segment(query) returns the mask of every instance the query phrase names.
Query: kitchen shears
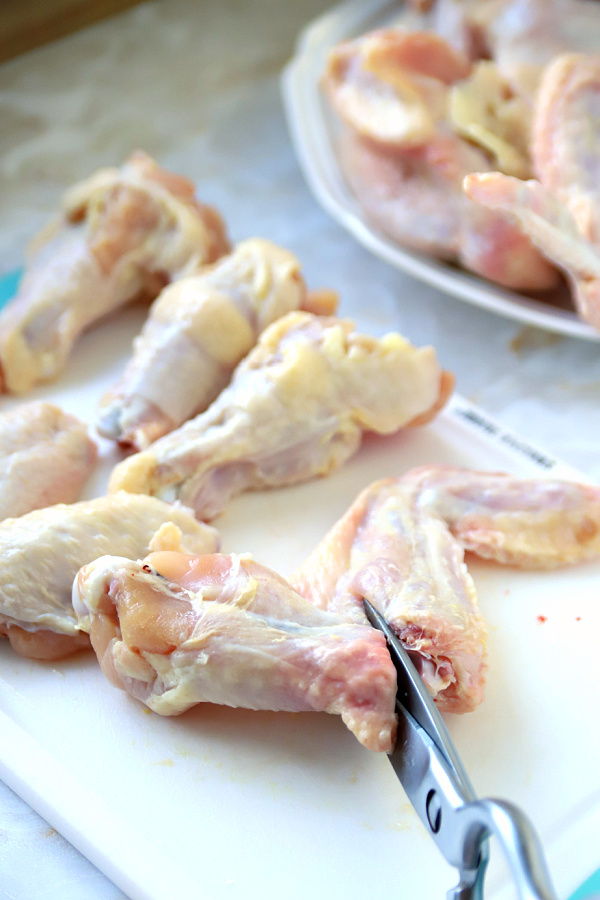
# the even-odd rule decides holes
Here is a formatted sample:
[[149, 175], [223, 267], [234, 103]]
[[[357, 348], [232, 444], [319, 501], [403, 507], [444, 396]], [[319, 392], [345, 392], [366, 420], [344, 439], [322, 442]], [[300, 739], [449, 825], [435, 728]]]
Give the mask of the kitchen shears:
[[447, 900], [483, 900], [484, 879], [489, 856], [488, 836], [495, 835], [503, 849], [511, 870], [520, 900], [557, 900], [539, 839], [529, 819], [516, 805], [500, 799], [478, 799], [446, 726], [409, 655], [385, 619], [366, 599], [362, 605], [371, 624], [385, 635], [398, 677], [396, 708], [398, 716], [398, 737], [390, 761], [412, 805], [448, 863], [459, 870], [459, 884], [447, 892]]

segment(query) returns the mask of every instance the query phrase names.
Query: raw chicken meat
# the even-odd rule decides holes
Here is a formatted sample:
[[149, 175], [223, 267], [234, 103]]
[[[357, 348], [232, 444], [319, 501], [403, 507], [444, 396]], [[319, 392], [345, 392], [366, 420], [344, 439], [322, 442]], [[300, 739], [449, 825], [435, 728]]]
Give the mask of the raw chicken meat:
[[435, 0], [426, 4], [431, 9], [430, 14], [422, 20], [421, 27], [428, 28], [443, 38], [458, 51], [464, 53], [470, 61], [490, 57], [487, 29], [491, 18], [502, 9], [503, 0]]
[[569, 209], [582, 236], [593, 242], [600, 243], [600, 156], [598, 149], [600, 138], [600, 55], [590, 56], [574, 54], [557, 57], [546, 69], [539, 91], [534, 122], [532, 151], [535, 171], [538, 179], [547, 190]]
[[515, 90], [534, 101], [544, 69], [555, 57], [569, 52], [592, 53], [597, 52], [600, 40], [600, 13], [595, 3], [588, 0], [494, 0], [487, 0], [488, 11], [483, 14], [483, 26], [486, 32], [486, 43], [492, 56]]
[[465, 191], [470, 198], [515, 220], [545, 255], [564, 271], [571, 284], [573, 298], [580, 316], [600, 331], [600, 248], [582, 236], [578, 228], [576, 220], [566, 207], [551, 194], [537, 180], [521, 181], [497, 172], [483, 175], [472, 174], [465, 179]]
[[[229, 381], [234, 368], [255, 344], [259, 333], [269, 324], [288, 312], [310, 304], [297, 258], [291, 253], [266, 240], [252, 239], [240, 243], [233, 252], [199, 274], [182, 279], [165, 289], [153, 305], [143, 331], [134, 343], [134, 353], [120, 381], [102, 400], [98, 431], [105, 436], [143, 450], [153, 441], [176, 428], [192, 416], [206, 409]], [[333, 302], [328, 312], [336, 312]]]
[[368, 749], [388, 752], [393, 748], [396, 726], [395, 708], [396, 676], [383, 636], [368, 625], [346, 623], [337, 615], [319, 610], [301, 597], [277, 574], [247, 557], [222, 555], [196, 557], [164, 552], [151, 554], [142, 563], [107, 555], [84, 567], [75, 580], [72, 599], [82, 628], [88, 630], [103, 671], [110, 681], [162, 715], [178, 715], [197, 703], [210, 702], [236, 707], [289, 711], [324, 711], [340, 715], [348, 727]]
[[16, 299], [0, 314], [0, 381], [7, 392], [24, 393], [38, 383], [53, 380], [64, 367], [73, 346], [80, 334], [99, 318], [141, 295], [155, 296], [172, 279], [196, 270], [200, 265], [213, 261], [229, 249], [223, 224], [217, 212], [195, 200], [193, 183], [163, 170], [144, 153], [134, 153], [121, 169], [103, 169], [65, 194], [61, 216], [47, 234], [39, 235]]
[[514, 289], [541, 290], [555, 286], [559, 277], [555, 267], [549, 263], [524, 233], [501, 214], [479, 208], [463, 192], [463, 180], [469, 172], [489, 170], [490, 165], [481, 151], [454, 135], [449, 135], [413, 152], [394, 153], [348, 133], [340, 149], [343, 169], [353, 191], [373, 224], [398, 243], [443, 259], [459, 261], [464, 267], [495, 282]]
[[87, 479], [95, 465], [97, 456], [97, 445], [89, 438], [86, 425], [50, 403], [35, 402], [19, 406], [0, 415], [0, 519], [20, 516], [35, 509], [59, 503], [70, 503], [77, 500]]
[[71, 602], [72, 580], [81, 566], [106, 553], [120, 553], [137, 559], [152, 549], [184, 549], [188, 552], [211, 553], [218, 549], [219, 541], [217, 533], [213, 528], [197, 521], [190, 510], [155, 499], [124, 493], [69, 505], [60, 504], [0, 523], [0, 633], [7, 635], [14, 650], [24, 656], [40, 659], [59, 659], [88, 644], [87, 636], [80, 632]]
[[429, 509], [442, 519], [463, 548], [483, 558], [495, 560], [500, 563], [530, 569], [548, 569], [590, 561], [600, 557], [600, 487], [556, 479], [519, 479], [503, 473], [479, 472], [448, 466], [434, 466], [414, 469], [401, 479], [419, 493], [421, 507]]
[[365, 620], [361, 600], [364, 596], [387, 618], [416, 662], [429, 689], [442, 711], [464, 712], [475, 708], [483, 699], [486, 629], [478, 609], [474, 586], [464, 563], [464, 549], [504, 564], [543, 569], [586, 561], [600, 557], [600, 488], [556, 480], [520, 480], [504, 474], [476, 472], [453, 467], [433, 466], [414, 469], [401, 478], [378, 481], [364, 491], [290, 580], [295, 589], [320, 608], [328, 609], [356, 623]]
[[453, 131], [482, 149], [490, 159], [490, 166], [507, 174], [526, 179], [532, 175], [532, 165], [530, 154], [532, 109], [530, 104], [510, 90], [496, 63], [488, 60], [482, 60], [473, 65], [472, 72], [468, 78], [452, 87], [449, 99], [448, 119]]
[[[548, 289], [557, 283], [558, 273], [524, 234], [502, 215], [479, 207], [463, 194], [463, 180], [468, 173], [490, 171], [493, 156], [508, 161], [521, 174], [522, 155], [506, 140], [519, 130], [512, 119], [523, 119], [523, 112], [507, 105], [498, 79], [489, 72], [475, 71], [473, 84], [466, 80], [472, 65], [440, 38], [432, 34], [391, 30], [378, 31], [333, 50], [323, 82], [328, 98], [349, 127], [342, 133], [339, 148], [341, 166], [350, 186], [370, 220], [389, 237], [406, 246], [450, 260], [500, 284], [517, 289]], [[487, 85], [494, 78], [494, 115], [487, 107], [473, 103], [483, 77]], [[463, 121], [466, 111], [480, 118], [475, 129]], [[473, 140], [481, 140], [482, 149], [471, 144]], [[469, 137], [465, 141], [455, 130]]]
[[600, 329], [600, 192], [598, 185], [600, 158], [598, 148], [600, 137], [600, 55], [567, 54], [554, 59], [544, 71], [538, 94], [533, 129], [532, 157], [538, 181], [519, 182], [496, 173], [485, 176], [472, 175], [464, 181], [467, 196], [489, 208], [507, 213], [551, 261], [564, 270], [571, 283], [573, 297], [580, 315], [596, 328]]
[[430, 32], [409, 32], [390, 29], [376, 31], [356, 41], [341, 44], [331, 52], [322, 84], [332, 106], [356, 135], [389, 151], [416, 150], [455, 133], [486, 152], [487, 156], [468, 154], [466, 149], [461, 150], [467, 165], [485, 169], [492, 163], [503, 172], [521, 177], [530, 176], [529, 148], [531, 105], [512, 92], [494, 61], [482, 60], [472, 64], [463, 53], [456, 51], [442, 38]]
[[492, 58], [514, 91], [533, 103], [543, 70], [555, 56], [570, 52], [592, 53], [597, 51], [600, 34], [600, 15], [595, 3], [584, 0], [436, 0], [430, 15], [423, 24], [448, 41], [457, 51], [465, 53], [470, 59]]
[[192, 507], [200, 518], [210, 519], [223, 510], [230, 498], [243, 491], [289, 485], [330, 473], [358, 450], [364, 430], [389, 435], [410, 424], [421, 424], [434, 416], [445, 403], [453, 385], [453, 378], [442, 370], [431, 347], [418, 349], [394, 332], [378, 339], [355, 333], [351, 321], [294, 312], [278, 320], [263, 332], [256, 347], [236, 369], [232, 381], [207, 411], [114, 468], [109, 490], [125, 490], [179, 500]]
[[354, 133], [389, 149], [406, 149], [422, 146], [435, 136], [439, 123], [447, 116], [448, 86], [458, 80], [466, 78], [471, 68], [469, 60], [436, 35], [425, 32], [403, 32], [393, 29], [381, 29], [356, 40], [340, 44], [330, 52], [321, 84], [332, 106]]
[[487, 630], [478, 609], [474, 585], [464, 563], [463, 550], [435, 509], [422, 508], [420, 486], [401, 479], [378, 481], [365, 490], [290, 580], [296, 590], [320, 608], [331, 610], [349, 621], [360, 622], [366, 620], [361, 601], [364, 596], [384, 615], [409, 651], [425, 683], [441, 710], [456, 713], [472, 711], [483, 700]]
[[[398, 244], [450, 261], [508, 288], [539, 292], [561, 287], [560, 268], [568, 275], [578, 312], [597, 329], [600, 325], [596, 254], [578, 236], [596, 243], [598, 198], [597, 186], [600, 6], [588, 0], [409, 0], [392, 28], [380, 29], [334, 47], [328, 59], [322, 81], [328, 101], [344, 124], [336, 150], [343, 174], [371, 225]], [[537, 177], [550, 196], [530, 183], [519, 192], [504, 179], [487, 176], [495, 171], [524, 180]]]

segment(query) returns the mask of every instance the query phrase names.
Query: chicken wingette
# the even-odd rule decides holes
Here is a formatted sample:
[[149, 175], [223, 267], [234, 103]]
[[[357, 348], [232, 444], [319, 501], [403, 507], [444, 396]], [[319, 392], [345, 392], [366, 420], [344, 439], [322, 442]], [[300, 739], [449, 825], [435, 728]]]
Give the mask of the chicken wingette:
[[68, 655], [89, 644], [87, 636], [79, 630], [72, 605], [72, 585], [74, 577], [81, 566], [106, 553], [117, 553], [137, 559], [152, 549], [183, 549], [197, 553], [214, 552], [220, 544], [215, 529], [197, 521], [190, 510], [151, 498], [124, 493], [68, 505], [60, 504], [0, 522], [0, 633], [8, 637], [14, 650], [22, 655], [40, 659], [56, 659]]
[[366, 597], [388, 620], [415, 661], [430, 692], [442, 711], [465, 712], [473, 709], [483, 700], [487, 631], [477, 603], [474, 584], [464, 562], [464, 550], [503, 564], [540, 569], [573, 564], [600, 557], [600, 488], [557, 480], [526, 480], [495, 473], [478, 472], [447, 466], [430, 466], [416, 469], [399, 478], [382, 480], [365, 489], [290, 580], [294, 588], [320, 608], [330, 610], [352, 622], [365, 622], [361, 598]]
[[96, 463], [97, 447], [88, 435], [87, 426], [76, 418], [52, 404], [44, 402], [31, 402], [17, 407], [0, 415], [0, 520], [10, 517], [17, 517], [36, 509], [60, 503], [71, 503], [78, 499], [85, 483]]
[[209, 702], [236, 707], [288, 711], [324, 711], [341, 715], [345, 724], [368, 749], [388, 752], [393, 748], [396, 726], [395, 706], [396, 673], [382, 635], [366, 624], [347, 623], [339, 616], [318, 609], [298, 595], [278, 574], [246, 557], [219, 554], [195, 557], [176, 552], [157, 552], [138, 562], [106, 555], [81, 569], [74, 583], [74, 605], [81, 627], [88, 631], [105, 676], [160, 715], [178, 715], [198, 703]]

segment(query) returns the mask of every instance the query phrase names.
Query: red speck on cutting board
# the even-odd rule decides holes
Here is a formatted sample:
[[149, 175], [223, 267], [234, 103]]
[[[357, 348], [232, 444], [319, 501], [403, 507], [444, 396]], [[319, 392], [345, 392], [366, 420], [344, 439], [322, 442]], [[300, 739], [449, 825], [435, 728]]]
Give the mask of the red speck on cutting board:
[[576, 619], [576, 621], [581, 621], [581, 616], [577, 616]]
[[547, 617], [543, 615], [538, 615], [537, 617], [537, 621], [540, 623], [544, 623], [547, 621]]

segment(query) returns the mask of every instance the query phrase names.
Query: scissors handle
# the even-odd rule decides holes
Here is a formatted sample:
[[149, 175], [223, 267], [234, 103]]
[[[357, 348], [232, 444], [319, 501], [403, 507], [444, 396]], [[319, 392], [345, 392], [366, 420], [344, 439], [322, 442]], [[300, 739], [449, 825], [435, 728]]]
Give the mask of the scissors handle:
[[[509, 864], [518, 893], [519, 900], [558, 900], [552, 885], [539, 839], [529, 820], [519, 808], [507, 801], [494, 799], [483, 799], [467, 803], [456, 811], [455, 824], [462, 832], [467, 858], [490, 835], [497, 836]], [[461, 884], [447, 894], [448, 900], [479, 900], [482, 896], [482, 879], [473, 879], [472, 885], [464, 884], [461, 877]]]
[[386, 637], [391, 656], [398, 673], [398, 692], [396, 702], [398, 714], [398, 736], [390, 761], [412, 804], [446, 860], [460, 871], [460, 883], [446, 895], [449, 900], [483, 900], [483, 885], [489, 850], [486, 839], [491, 835], [497, 836], [511, 868], [520, 900], [557, 900], [546, 865], [542, 848], [533, 826], [521, 810], [507, 801], [477, 798], [450, 736], [410, 657], [387, 621], [367, 600], [363, 599], [366, 616]]
[[460, 883], [447, 893], [447, 900], [483, 900], [484, 896], [484, 880], [487, 860], [479, 865], [476, 870], [460, 871]]

